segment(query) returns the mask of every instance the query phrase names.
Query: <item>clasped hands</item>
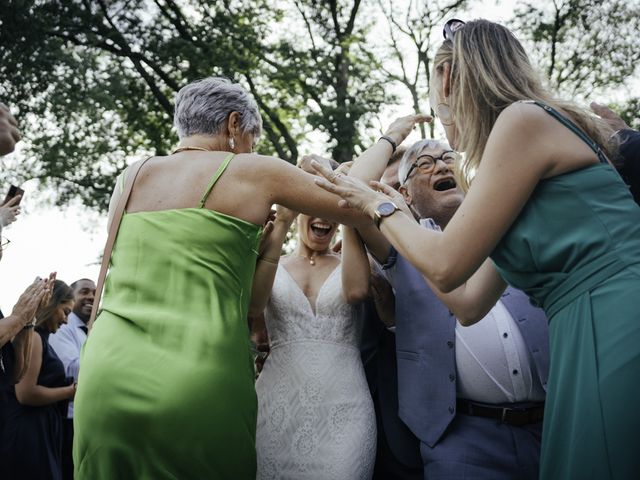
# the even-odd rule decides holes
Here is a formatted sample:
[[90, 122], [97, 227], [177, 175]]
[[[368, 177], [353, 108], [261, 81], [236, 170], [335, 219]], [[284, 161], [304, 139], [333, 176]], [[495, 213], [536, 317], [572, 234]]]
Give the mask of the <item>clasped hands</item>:
[[[382, 202], [391, 201], [406, 214], [412, 217], [411, 212], [400, 193], [389, 186], [376, 181], [371, 181], [368, 185], [363, 181], [332, 170], [325, 165], [313, 160], [311, 166], [315, 172], [323, 177], [315, 179], [315, 183], [322, 188], [341, 197], [338, 205], [344, 208], [356, 208], [373, 219], [376, 207]], [[419, 114], [402, 117], [394, 121], [384, 135], [394, 140], [398, 145], [404, 141], [416, 124], [432, 121], [431, 116]]]
[[27, 327], [33, 326], [34, 319], [41, 309], [48, 305], [51, 298], [54, 283], [56, 276], [56, 272], [50, 274], [48, 278], [44, 279], [38, 278], [27, 288], [19, 298], [12, 311], [12, 315], [21, 318], [24, 326]]

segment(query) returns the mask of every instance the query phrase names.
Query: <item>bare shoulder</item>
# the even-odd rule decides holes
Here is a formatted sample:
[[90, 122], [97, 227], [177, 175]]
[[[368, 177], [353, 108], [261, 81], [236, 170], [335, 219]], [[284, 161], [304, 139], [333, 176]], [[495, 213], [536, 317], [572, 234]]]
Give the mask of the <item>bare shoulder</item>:
[[537, 105], [531, 103], [521, 102], [515, 102], [508, 106], [500, 113], [494, 126], [494, 130], [507, 132], [513, 135], [522, 136], [527, 136], [534, 132], [539, 132], [541, 128], [551, 124], [550, 120], [553, 120], [544, 110]]
[[[282, 187], [286, 181], [290, 191], [295, 188], [295, 185], [300, 185], [302, 177], [314, 178], [310, 175], [305, 173], [287, 161], [271, 156], [255, 154], [241, 154], [237, 156], [238, 158], [238, 171], [249, 183], [255, 187], [261, 186], [266, 188], [272, 200], [276, 197], [280, 198], [282, 194], [288, 193]], [[312, 184], [312, 180], [308, 180], [307, 182], [303, 182], [306, 189]]]
[[282, 171], [285, 169], [293, 167], [289, 162], [275, 157], [253, 153], [247, 153], [245, 154], [240, 154], [236, 155], [237, 161], [239, 163], [244, 167], [249, 167], [252, 172], [256, 172], [257, 174], [276, 171]]
[[30, 332], [31, 342], [31, 353], [33, 358], [39, 358], [42, 353], [42, 341], [40, 335], [32, 328]]
[[522, 159], [529, 155], [546, 157], [549, 153], [546, 140], [557, 131], [555, 120], [537, 105], [523, 102], [516, 102], [505, 108], [499, 115], [489, 135], [485, 152], [498, 152], [502, 155], [507, 154]]
[[544, 110], [535, 104], [516, 102], [505, 108], [499, 115], [487, 140], [481, 163], [485, 168], [491, 165], [495, 168], [500, 169], [514, 164], [514, 162], [521, 167], [527, 167], [520, 170], [539, 178], [545, 176], [554, 165], [555, 141], [550, 141], [557, 133], [557, 126], [553, 124], [554, 120]]

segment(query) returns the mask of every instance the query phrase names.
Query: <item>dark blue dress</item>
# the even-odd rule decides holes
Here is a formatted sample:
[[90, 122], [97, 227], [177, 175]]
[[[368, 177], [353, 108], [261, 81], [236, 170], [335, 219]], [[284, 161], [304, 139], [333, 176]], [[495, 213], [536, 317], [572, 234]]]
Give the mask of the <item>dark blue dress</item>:
[[[11, 387], [4, 405], [5, 422], [0, 445], [0, 479], [39, 480], [58, 480], [62, 478], [61, 466], [62, 424], [68, 402], [64, 401], [48, 405], [35, 407], [20, 404], [15, 397], [15, 388]], [[42, 363], [36, 384], [51, 388], [67, 386], [72, 382], [65, 375], [64, 366], [48, 342], [49, 333], [36, 328], [42, 343]]]
[[[2, 437], [2, 432], [5, 420], [9, 395], [13, 386], [14, 354], [13, 346], [10, 341], [0, 348], [0, 440]], [[4, 316], [0, 310], [0, 321]]]

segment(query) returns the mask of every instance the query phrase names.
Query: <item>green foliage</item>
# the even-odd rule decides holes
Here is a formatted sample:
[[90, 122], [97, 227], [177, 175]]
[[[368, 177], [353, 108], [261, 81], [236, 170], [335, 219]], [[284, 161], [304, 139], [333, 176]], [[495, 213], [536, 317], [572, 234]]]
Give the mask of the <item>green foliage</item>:
[[291, 85], [307, 102], [311, 110], [306, 119], [312, 128], [326, 133], [329, 138], [332, 157], [339, 162], [352, 161], [357, 146], [361, 144], [360, 129], [370, 127], [369, 118], [376, 113], [382, 104], [393, 99], [385, 95], [384, 79], [380, 74], [379, 64], [375, 57], [364, 47], [370, 23], [362, 20], [370, 16], [361, 14], [361, 0], [351, 2], [331, 0], [320, 2], [313, 0], [298, 0], [293, 2], [296, 8], [290, 20], [297, 21], [301, 26], [300, 32], [292, 32], [278, 42], [279, 71], [274, 79], [283, 85]]
[[[374, 121], [382, 106], [396, 101], [394, 84], [406, 88], [415, 111], [425, 111], [432, 55], [440, 41], [442, 24], [448, 17], [464, 15], [470, 0], [396, 1], [379, 0], [4, 0], [0, 9], [0, 101], [9, 104], [18, 117], [25, 140], [20, 162], [11, 174], [15, 182], [35, 178], [56, 189], [59, 205], [76, 198], [92, 208], [106, 210], [114, 178], [130, 162], [146, 155], [167, 154], [177, 140], [171, 126], [174, 93], [191, 80], [218, 74], [241, 83], [254, 95], [263, 115], [264, 134], [257, 150], [295, 163], [307, 136], [319, 131], [333, 158], [341, 162], [350, 160], [369, 143]], [[518, 4], [514, 30], [550, 78], [552, 86], [568, 96], [587, 97], [595, 89], [626, 84], [640, 60], [640, 1], [550, 0]], [[620, 107], [628, 122], [637, 121], [638, 99]], [[375, 21], [387, 19], [389, 38], [378, 38], [381, 30]]]
[[[323, 129], [334, 142], [334, 158], [351, 160], [364, 116], [377, 110], [384, 97], [373, 79], [376, 62], [359, 54], [357, 47], [364, 37], [364, 29], [354, 26], [360, 0], [346, 8], [347, 2], [299, 2], [311, 18], [313, 30], [324, 39], [312, 52], [300, 47], [306, 39], [306, 31], [294, 36], [287, 29], [283, 9], [267, 0], [95, 0], [8, 0], [0, 11], [0, 90], [3, 100], [18, 113], [25, 142], [25, 160], [13, 174], [23, 180], [37, 178], [56, 188], [60, 205], [77, 196], [88, 206], [106, 209], [114, 177], [132, 160], [147, 155], [165, 154], [177, 140], [171, 128], [173, 95], [187, 82], [210, 75], [222, 75], [239, 82], [252, 92], [262, 112], [265, 134], [258, 150], [295, 163], [298, 155], [298, 144], [310, 127]], [[335, 11], [346, 25], [330, 29], [324, 27]], [[350, 16], [342, 19], [345, 7]]]
[[640, 2], [636, 0], [553, 0], [549, 2], [524, 2], [518, 5], [514, 22], [515, 30], [529, 43], [532, 59], [545, 73], [552, 87], [570, 97], [588, 98], [595, 89], [623, 84], [635, 71], [640, 59]]
[[[381, 67], [388, 82], [396, 82], [403, 86], [411, 96], [412, 106], [415, 113], [433, 113], [433, 109], [427, 107], [428, 94], [432, 68], [431, 60], [442, 41], [441, 31], [446, 20], [453, 17], [464, 18], [464, 12], [471, 2], [467, 0], [435, 0], [428, 2], [415, 2], [410, 0], [407, 5], [399, 5], [391, 0], [377, 0], [380, 9], [386, 18], [388, 25], [389, 39], [387, 47], [382, 54], [385, 60]], [[435, 138], [435, 122], [427, 125], [421, 124], [420, 129], [422, 138], [427, 138], [427, 127], [429, 131], [429, 137]]]

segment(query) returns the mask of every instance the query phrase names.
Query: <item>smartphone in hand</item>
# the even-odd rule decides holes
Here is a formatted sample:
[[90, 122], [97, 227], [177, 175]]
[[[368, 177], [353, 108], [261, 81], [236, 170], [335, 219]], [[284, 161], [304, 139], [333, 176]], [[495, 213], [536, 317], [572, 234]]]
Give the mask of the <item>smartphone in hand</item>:
[[24, 196], [25, 191], [19, 187], [12, 185], [11, 184], [8, 192], [4, 200], [1, 205], [4, 205], [9, 201], [16, 196], [20, 195], [21, 196], [20, 201], [18, 201], [17, 205], [19, 205], [21, 201]]

